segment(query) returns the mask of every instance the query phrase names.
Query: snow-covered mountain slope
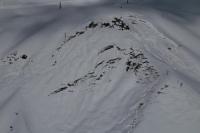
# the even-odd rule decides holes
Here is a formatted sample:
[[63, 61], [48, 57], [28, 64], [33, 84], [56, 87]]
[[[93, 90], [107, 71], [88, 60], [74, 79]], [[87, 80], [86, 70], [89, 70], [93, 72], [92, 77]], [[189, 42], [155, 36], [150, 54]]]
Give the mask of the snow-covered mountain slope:
[[[0, 56], [1, 54], [0, 67], [0, 132], [31, 133], [125, 133], [133, 132], [140, 133], [170, 132], [183, 133], [198, 133], [200, 118], [199, 81], [200, 73], [198, 55], [198, 37], [188, 34], [188, 30], [180, 27], [181, 25], [159, 16], [158, 12], [147, 10], [130, 9], [129, 7], [101, 6], [96, 5], [76, 7], [65, 5], [60, 11], [58, 7], [50, 6], [43, 6], [30, 8], [6, 9], [1, 9], [0, 16], [0, 38], [1, 42]], [[187, 36], [186, 42], [193, 37], [196, 41], [191, 41], [192, 47], [185, 43], [175, 40]], [[159, 22], [163, 22], [164, 26], [153, 18], [158, 17]], [[183, 35], [175, 35], [183, 30]]]
[[81, 6], [85, 5], [89, 5], [93, 4], [102, 3], [102, 0], [0, 0], [0, 8], [19, 8], [28, 7], [49, 5], [59, 5], [61, 3], [67, 5], [65, 4], [70, 5], [74, 5], [78, 6], [77, 5]]

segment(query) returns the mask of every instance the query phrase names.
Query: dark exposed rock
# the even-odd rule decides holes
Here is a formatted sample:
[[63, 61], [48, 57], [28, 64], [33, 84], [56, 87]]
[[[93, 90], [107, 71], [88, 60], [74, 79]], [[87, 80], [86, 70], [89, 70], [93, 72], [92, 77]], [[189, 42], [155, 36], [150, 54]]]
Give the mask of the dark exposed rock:
[[164, 92], [158, 91], [157, 90], [157, 94], [162, 94]]
[[114, 48], [114, 45], [109, 45], [105, 47], [98, 53], [100, 54], [110, 49]]
[[28, 57], [28, 56], [24, 54], [20, 57], [23, 59], [27, 59]]
[[78, 31], [80, 32], [76, 32], [76, 36], [77, 34], [78, 36], [84, 34], [86, 32], [82, 31]]
[[[127, 59], [126, 63], [125, 64], [125, 68], [127, 72], [135, 74], [136, 77], [138, 78], [136, 82], [139, 83], [149, 82], [152, 79], [156, 79], [159, 75], [155, 68], [153, 66], [149, 65], [149, 61], [147, 59], [144, 55], [142, 51], [131, 48], [129, 49], [123, 49], [115, 45], [109, 45], [103, 48], [99, 53], [102, 53], [106, 51], [106, 50], [113, 49], [117, 50], [117, 51], [122, 54], [118, 56], [115, 58], [105, 60], [107, 59], [105, 59], [99, 62], [95, 65], [93, 69], [83, 76], [80, 77], [73, 81], [66, 83], [66, 86], [58, 89], [56, 90], [52, 93], [50, 94], [54, 94], [62, 91], [68, 89], [66, 88], [70, 88], [71, 89], [67, 92], [74, 92], [74, 89], [72, 89], [76, 86], [80, 86], [81, 83], [83, 83], [93, 88], [94, 87], [103, 79], [107, 72], [108, 72], [116, 68], [117, 68], [117, 64], [115, 64], [123, 59]], [[95, 69], [98, 67], [99, 67], [99, 69]]]
[[101, 27], [105, 27], [112, 28], [114, 26], [112, 25], [111, 24], [107, 22], [103, 22], [101, 25]]
[[13, 126], [8, 127], [10, 128], [10, 131], [13, 131], [13, 129], [14, 131]]
[[104, 63], [104, 60], [100, 62], [95, 66], [95, 69], [99, 66]]
[[117, 58], [111, 59], [106, 62], [107, 63], [112, 64], [116, 62], [117, 61], [121, 60], [121, 58], [119, 57]]
[[98, 26], [98, 24], [92, 21], [86, 28], [94, 28]]
[[164, 88], [168, 88], [169, 86], [170, 85], [165, 85]]
[[100, 80], [103, 76], [103, 74], [100, 74], [98, 78], [96, 78], [96, 80]]
[[60, 88], [52, 92], [51, 94], [55, 94], [65, 90], [69, 87], [63, 87], [61, 88]]
[[120, 18], [115, 17], [114, 20], [112, 20], [113, 25], [117, 26], [117, 28], [118, 26], [120, 30], [130, 30], [129, 26]]
[[144, 106], [144, 103], [140, 103], [138, 107], [138, 108], [142, 108], [140, 107]]

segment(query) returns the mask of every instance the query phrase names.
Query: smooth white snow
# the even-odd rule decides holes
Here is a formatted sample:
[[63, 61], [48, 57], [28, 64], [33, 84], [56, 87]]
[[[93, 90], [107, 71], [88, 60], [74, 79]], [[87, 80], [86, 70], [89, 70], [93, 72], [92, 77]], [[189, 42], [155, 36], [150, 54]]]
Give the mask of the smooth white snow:
[[18, 9], [5, 6], [0, 10], [0, 87], [0, 132], [15, 133], [126, 133], [134, 132], [139, 133], [163, 133], [167, 132], [182, 133], [198, 133], [199, 129], [200, 118], [199, 85], [200, 87], [199, 38], [199, 16], [192, 14], [190, 20], [166, 11], [157, 10], [144, 6], [139, 5], [113, 4], [98, 5], [99, 0], [90, 5], [85, 4], [92, 1], [78, 1], [65, 3], [61, 10], [50, 2], [42, 1], [38, 1], [40, 6], [33, 6], [17, 5]]

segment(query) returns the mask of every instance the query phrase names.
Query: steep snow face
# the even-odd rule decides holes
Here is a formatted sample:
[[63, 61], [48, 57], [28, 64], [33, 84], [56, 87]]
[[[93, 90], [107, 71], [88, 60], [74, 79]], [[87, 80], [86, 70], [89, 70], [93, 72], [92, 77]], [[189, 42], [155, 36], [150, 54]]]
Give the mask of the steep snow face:
[[[16, 47], [11, 50], [9, 54], [1, 59], [1, 118], [1, 131], [10, 132], [35, 132], [40, 133], [71, 132], [75, 133], [90, 132], [100, 133], [105, 132], [128, 132], [134, 130], [140, 120], [144, 108], [147, 104], [156, 86], [159, 82], [160, 76], [164, 74], [165, 68], [159, 69], [155, 59], [146, 51], [144, 46], [151, 42], [147, 39], [153, 38], [162, 39], [162, 35], [157, 32], [145, 21], [134, 16], [127, 16], [123, 17], [112, 14], [89, 22], [72, 31], [64, 33], [62, 39], [56, 43], [40, 44], [45, 46], [38, 49], [34, 48], [34, 44]], [[32, 40], [37, 39], [38, 35], [29, 39]]]

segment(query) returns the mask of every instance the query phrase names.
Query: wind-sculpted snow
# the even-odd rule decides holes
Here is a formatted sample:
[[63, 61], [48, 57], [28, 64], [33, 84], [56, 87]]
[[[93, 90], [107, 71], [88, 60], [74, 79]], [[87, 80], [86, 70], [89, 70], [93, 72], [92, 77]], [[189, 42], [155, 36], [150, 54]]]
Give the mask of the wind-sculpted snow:
[[[73, 104], [77, 106], [75, 110], [82, 110], [84, 113], [87, 109], [90, 109], [92, 113], [88, 115], [94, 118], [102, 111], [106, 113], [101, 115], [101, 121], [92, 118], [89, 120], [87, 115], [82, 114], [78, 120], [74, 122], [75, 126], [63, 129], [67, 132], [77, 132], [77, 133], [93, 131], [94, 132], [113, 132], [118, 131], [127, 132], [135, 130], [136, 126], [140, 123], [143, 112], [153, 92], [155, 91], [154, 86], [158, 83], [160, 76], [159, 71], [151, 60], [146, 52], [140, 45], [135, 37], [138, 33], [136, 27], [145, 26], [145, 21], [138, 18], [134, 18], [133, 16], [127, 17], [117, 17], [113, 16], [113, 17], [104, 18], [91, 21], [79, 28], [78, 28], [72, 32], [64, 33], [64, 39], [54, 47], [52, 51], [45, 55], [45, 59], [48, 59], [48, 63], [43, 63], [44, 60], [41, 60], [40, 66], [44, 65], [40, 71], [41, 75], [48, 67], [59, 72], [52, 77], [54, 85], [48, 85], [49, 87], [45, 93], [48, 99], [60, 99], [60, 96], [63, 95], [67, 106], [72, 106], [69, 102], [73, 99]], [[31, 71], [35, 70], [34, 65], [38, 63], [38, 61], [33, 59], [33, 61], [29, 66]], [[85, 128], [86, 124], [91, 124], [92, 121], [96, 123], [94, 128]], [[81, 105], [78, 101], [80, 97], [85, 97], [85, 99]], [[118, 117], [115, 118], [109, 118], [110, 111]], [[118, 102], [125, 101], [120, 104], [112, 103], [113, 100]], [[87, 96], [95, 98], [93, 100], [89, 100]], [[70, 111], [70, 108], [66, 107], [64, 111]], [[89, 102], [95, 102], [90, 104], [94, 107], [89, 107]], [[121, 36], [128, 36], [122, 39]], [[36, 85], [39, 90], [40, 85]], [[108, 111], [104, 106], [108, 106]], [[103, 123], [111, 123], [109, 124], [100, 124]], [[119, 113], [123, 113], [120, 116]]]
[[[45, 7], [28, 9], [12, 9], [17, 15], [6, 15], [0, 18], [2, 24], [0, 38], [2, 47], [1, 51], [2, 55], [0, 62], [0, 132], [17, 133], [130, 133], [134, 132], [139, 133], [151, 133], [160, 132], [164, 133], [170, 131], [175, 132], [173, 121], [174, 119], [180, 128], [179, 133], [183, 127], [184, 133], [193, 127], [194, 131], [198, 131], [199, 111], [199, 95], [192, 91], [192, 86], [199, 87], [198, 78], [191, 84], [187, 83], [192, 80], [189, 76], [182, 80], [179, 76], [190, 73], [194, 77], [198, 77], [198, 66], [187, 52], [183, 51], [182, 47], [165, 36], [146, 20], [139, 17], [132, 13], [125, 11], [123, 5], [121, 9], [116, 9], [104, 7], [63, 7], [61, 10], [56, 7]], [[155, 106], [154, 99], [159, 99], [162, 103], [157, 102], [155, 109], [150, 106]], [[167, 124], [167, 130], [157, 130], [161, 127], [164, 129]], [[183, 124], [190, 123], [189, 128]], [[186, 111], [189, 115], [183, 116]], [[180, 116], [178, 111], [182, 111]], [[167, 123], [162, 124], [163, 120]], [[164, 115], [165, 119], [161, 119]], [[171, 116], [169, 121], [168, 116]]]
[[[136, 49], [131, 48], [127, 49], [123, 49], [119, 47], [116, 45], [108, 45], [98, 52], [98, 56], [106, 56], [106, 60], [102, 60], [98, 61], [93, 69], [85, 75], [71, 82], [65, 83], [61, 83], [66, 85], [52, 92], [51, 94], [55, 94], [65, 90], [68, 90], [68, 92], [74, 92], [74, 91], [73, 87], [78, 86], [85, 83], [90, 87], [94, 88], [99, 85], [102, 85], [99, 83], [110, 71], [114, 71], [118, 66], [120, 61], [121, 62], [125, 62], [123, 70], [127, 72], [129, 72], [135, 75], [139, 79], [135, 82], [137, 83], [141, 83], [145, 84], [146, 83], [155, 81], [159, 76], [158, 72], [154, 67], [150, 65], [148, 59], [144, 56], [143, 52]], [[104, 55], [109, 50], [111, 50], [111, 52], [116, 53], [117, 51], [118, 55], [115, 57], [111, 57]]]
[[[111, 43], [111, 44], [102, 48], [96, 53], [98, 57], [96, 58], [100, 58], [104, 57], [104, 60], [97, 60], [96, 63], [92, 69], [88, 71], [88, 73], [72, 81], [66, 83], [62, 83], [62, 87], [58, 88], [50, 94], [55, 94], [63, 91], [66, 90], [69, 92], [74, 92], [76, 87], [82, 85], [80, 84], [85, 84], [90, 88], [96, 88], [96, 86], [100, 86], [105, 76], [108, 76], [108, 73], [111, 73], [111, 71], [115, 71], [120, 64], [124, 64], [122, 70], [127, 73], [131, 73], [136, 76], [138, 80], [137, 79], [136, 83], [140, 83], [147, 84], [154, 81], [159, 77], [159, 73], [158, 72], [150, 63], [142, 51], [142, 50], [136, 48], [136, 49], [132, 47], [128, 48], [122, 48], [116, 44], [115, 43]], [[112, 32], [120, 32], [131, 30], [126, 22], [124, 22], [122, 17], [118, 18], [119, 17], [115, 17], [111, 20], [100, 22], [91, 21], [85, 28], [86, 29], [75, 32], [75, 34], [69, 35], [69, 37], [68, 38], [65, 32], [65, 39], [61, 45], [57, 48], [56, 49], [59, 53], [63, 46], [73, 39], [79, 39], [79, 36], [81, 36], [88, 33], [90, 29], [96, 29], [96, 28], [104, 30], [105, 29], [117, 29]], [[132, 25], [137, 24], [132, 20], [130, 24]], [[53, 66], [55, 66], [57, 62], [58, 61], [54, 61]], [[118, 53], [114, 56], [111, 54]], [[53, 53], [52, 57], [56, 56]], [[108, 53], [112, 55], [112, 56], [106, 54]]]

